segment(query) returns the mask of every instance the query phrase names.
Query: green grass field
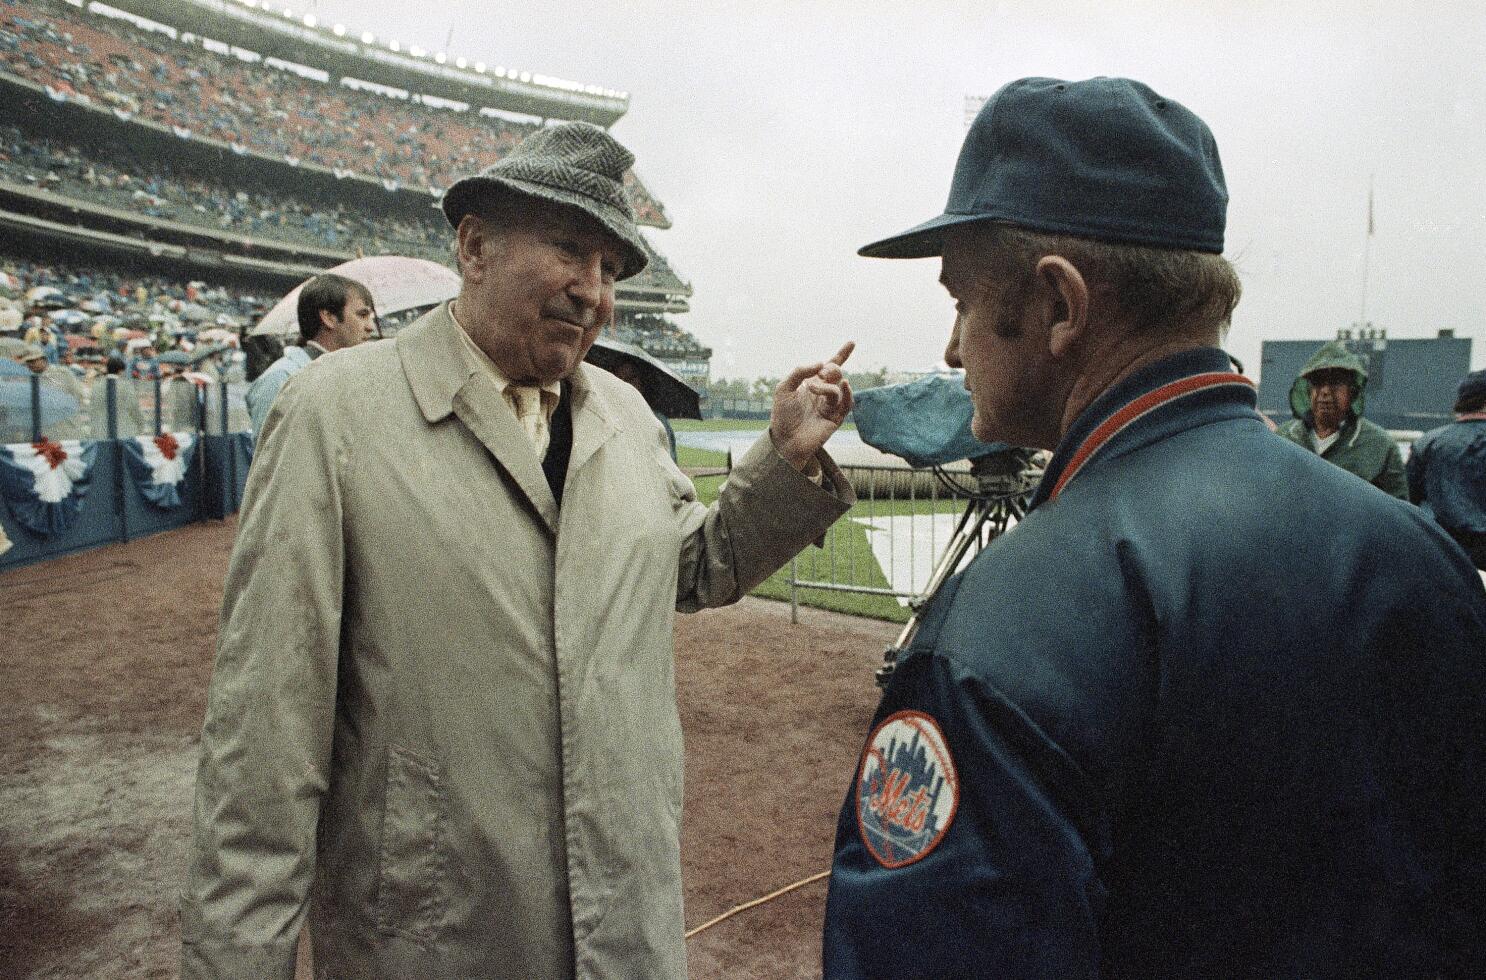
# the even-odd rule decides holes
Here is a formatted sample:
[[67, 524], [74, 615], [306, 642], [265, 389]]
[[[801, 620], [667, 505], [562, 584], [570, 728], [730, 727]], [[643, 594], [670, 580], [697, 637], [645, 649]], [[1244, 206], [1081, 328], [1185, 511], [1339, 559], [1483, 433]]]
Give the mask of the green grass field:
[[722, 452], [693, 448], [677, 444], [677, 464], [684, 468], [712, 468], [726, 466], [727, 454]]

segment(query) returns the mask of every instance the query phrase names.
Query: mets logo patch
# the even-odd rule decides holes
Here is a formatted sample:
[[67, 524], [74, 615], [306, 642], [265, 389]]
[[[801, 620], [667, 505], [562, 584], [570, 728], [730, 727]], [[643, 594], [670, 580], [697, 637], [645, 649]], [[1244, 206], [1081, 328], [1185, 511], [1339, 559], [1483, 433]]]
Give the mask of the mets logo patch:
[[857, 778], [856, 793], [859, 833], [868, 850], [885, 867], [896, 869], [924, 858], [939, 844], [954, 819], [959, 795], [958, 777], [945, 738], [936, 720], [920, 711], [901, 711], [883, 720], [869, 738]]

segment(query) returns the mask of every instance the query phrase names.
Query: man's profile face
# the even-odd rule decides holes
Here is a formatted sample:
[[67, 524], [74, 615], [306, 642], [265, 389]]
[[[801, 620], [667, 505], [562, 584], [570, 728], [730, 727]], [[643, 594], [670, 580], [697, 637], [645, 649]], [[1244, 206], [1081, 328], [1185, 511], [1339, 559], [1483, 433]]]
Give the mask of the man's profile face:
[[625, 257], [611, 235], [596, 223], [571, 208], [537, 206], [504, 228], [487, 227], [482, 255], [473, 262], [465, 261], [465, 284], [458, 303], [459, 318], [479, 346], [513, 382], [543, 384], [566, 377], [575, 370], [613, 313], [615, 281]]
[[974, 410], [971, 427], [976, 438], [987, 442], [1002, 441], [1017, 445], [1054, 448], [1044, 444], [1057, 439], [1046, 431], [1048, 393], [1054, 388], [1043, 381], [1051, 366], [1044, 345], [1039, 348], [1041, 334], [1023, 324], [1025, 290], [988, 273], [974, 229], [954, 229], [947, 236], [943, 250], [941, 282], [956, 304], [956, 319], [944, 360], [952, 367], [963, 367]]
[[24, 362], [31, 371], [36, 374], [43, 374], [47, 367], [47, 362], [45, 358], [40, 357], [33, 358]]
[[1310, 386], [1313, 417], [1317, 427], [1335, 431], [1347, 417], [1352, 403], [1355, 378], [1352, 372], [1344, 369], [1325, 369], [1307, 374], [1306, 379]]
[[354, 346], [373, 337], [376, 324], [376, 312], [371, 298], [354, 289], [350, 292], [339, 317], [327, 313], [322, 316], [322, 346], [331, 351]]

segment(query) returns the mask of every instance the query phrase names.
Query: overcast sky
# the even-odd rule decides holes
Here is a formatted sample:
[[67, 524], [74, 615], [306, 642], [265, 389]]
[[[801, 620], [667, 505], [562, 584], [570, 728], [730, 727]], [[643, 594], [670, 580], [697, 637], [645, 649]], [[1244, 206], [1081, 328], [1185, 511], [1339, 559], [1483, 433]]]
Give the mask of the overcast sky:
[[1368, 186], [1376, 185], [1365, 315], [1391, 337], [1424, 337], [1446, 327], [1473, 339], [1473, 367], [1486, 363], [1486, 20], [1475, 3], [1064, 0], [1060, 2], [719, 2], [706, 4], [465, 0], [317, 0], [294, 8], [429, 49], [630, 92], [631, 108], [612, 131], [638, 155], [637, 171], [671, 214], [675, 226], [651, 238], [696, 291], [681, 324], [714, 349], [714, 377], [778, 376], [796, 363], [828, 355], [847, 337], [859, 341], [853, 368], [929, 369], [937, 362], [952, 319], [935, 262], [859, 259], [855, 248], [940, 213], [964, 129], [964, 101], [1020, 76], [1128, 75], [1187, 105], [1206, 120], [1217, 137], [1231, 194], [1226, 255], [1237, 264], [1246, 289], [1227, 345], [1255, 376], [1261, 339], [1325, 339], [1362, 317]]

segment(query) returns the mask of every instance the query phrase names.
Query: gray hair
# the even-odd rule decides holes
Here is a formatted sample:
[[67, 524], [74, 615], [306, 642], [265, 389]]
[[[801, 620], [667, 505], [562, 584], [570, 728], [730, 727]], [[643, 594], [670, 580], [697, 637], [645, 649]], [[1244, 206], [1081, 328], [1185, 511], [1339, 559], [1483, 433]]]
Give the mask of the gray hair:
[[1231, 264], [1220, 255], [1205, 252], [1108, 243], [1084, 237], [1037, 232], [1002, 223], [985, 223], [976, 229], [980, 254], [993, 272], [1016, 278], [1018, 288], [1029, 286], [1036, 263], [1046, 255], [1061, 255], [1078, 268], [1093, 289], [1104, 288], [1118, 308], [1145, 332], [1158, 333], [1189, 327], [1225, 329], [1241, 296], [1241, 284]]

